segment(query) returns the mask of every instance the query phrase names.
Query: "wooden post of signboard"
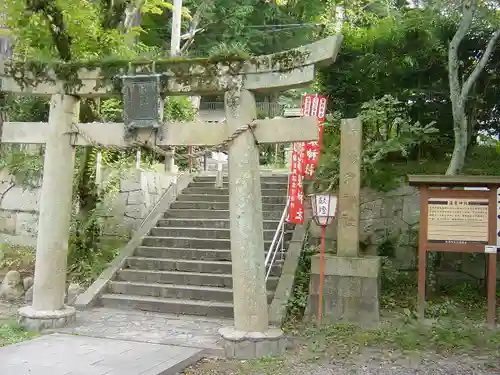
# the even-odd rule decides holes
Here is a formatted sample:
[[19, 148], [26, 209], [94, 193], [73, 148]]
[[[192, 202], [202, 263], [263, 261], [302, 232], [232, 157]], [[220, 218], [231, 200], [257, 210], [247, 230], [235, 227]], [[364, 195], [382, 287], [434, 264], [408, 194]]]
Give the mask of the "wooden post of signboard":
[[[497, 230], [497, 199], [497, 190], [500, 186], [500, 176], [468, 176], [414, 175], [409, 177], [409, 184], [420, 188], [420, 224], [419, 247], [418, 282], [418, 310], [420, 317], [424, 317], [425, 310], [426, 264], [427, 252], [433, 251], [454, 252], [478, 252], [487, 254], [487, 323], [494, 326], [496, 316], [496, 298]], [[466, 190], [462, 188], [483, 188], [475, 190]]]

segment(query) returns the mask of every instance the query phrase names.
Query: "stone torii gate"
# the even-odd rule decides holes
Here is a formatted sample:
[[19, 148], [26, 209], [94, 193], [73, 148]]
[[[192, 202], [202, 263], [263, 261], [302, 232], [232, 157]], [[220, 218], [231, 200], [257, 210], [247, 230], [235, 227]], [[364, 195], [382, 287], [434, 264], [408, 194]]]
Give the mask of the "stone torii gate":
[[[33, 330], [63, 326], [75, 318], [75, 309], [64, 304], [69, 228], [72, 205], [72, 181], [76, 146], [133, 147], [140, 144], [155, 147], [188, 145], [207, 146], [229, 143], [230, 228], [234, 301], [234, 327], [221, 329], [229, 357], [253, 357], [279, 353], [284, 350], [282, 331], [269, 328], [264, 262], [263, 219], [261, 200], [258, 143], [292, 142], [318, 140], [317, 121], [314, 117], [257, 120], [256, 107], [253, 91], [285, 90], [310, 84], [314, 79], [316, 65], [334, 63], [342, 41], [342, 36], [333, 36], [293, 50], [243, 60], [239, 59], [215, 60], [208, 59], [84, 64], [55, 63], [44, 66], [24, 62], [6, 61], [0, 65], [1, 91], [14, 93], [51, 96], [49, 124], [5, 122], [0, 135], [2, 143], [46, 144], [32, 305], [19, 309], [20, 323]], [[225, 95], [226, 123], [204, 123], [200, 121], [184, 123], [162, 123], [163, 96], [221, 94]], [[78, 123], [80, 98], [109, 96], [121, 92], [124, 96], [125, 112], [124, 123]]]

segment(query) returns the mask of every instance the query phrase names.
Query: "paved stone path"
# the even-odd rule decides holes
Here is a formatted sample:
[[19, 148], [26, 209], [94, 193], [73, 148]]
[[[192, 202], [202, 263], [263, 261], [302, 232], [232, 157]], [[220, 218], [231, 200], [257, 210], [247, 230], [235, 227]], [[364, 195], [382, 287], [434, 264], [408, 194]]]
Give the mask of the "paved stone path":
[[60, 334], [55, 333], [17, 344], [8, 346], [0, 349], [0, 374], [5, 375], [144, 375], [173, 375], [177, 373], [200, 359], [202, 350], [198, 349], [167, 345], [163, 345]]
[[[68, 327], [55, 330], [51, 334], [32, 340], [0, 348], [0, 375], [165, 375], [176, 374], [205, 356], [218, 356], [224, 354], [218, 344], [220, 337], [218, 333], [219, 328], [232, 325], [232, 321], [151, 313], [138, 311], [127, 311], [102, 308], [97, 308], [85, 311], [77, 311], [76, 323]], [[2, 309], [0, 316], [11, 317], [10, 310]]]
[[96, 308], [85, 311], [77, 311], [76, 323], [68, 327], [56, 330], [60, 333], [70, 333], [87, 336], [150, 343], [176, 345], [194, 348], [203, 349], [206, 356], [222, 356], [223, 352], [219, 344], [220, 337], [218, 333], [219, 328], [233, 325], [232, 320], [191, 317], [136, 311], [128, 311], [103, 308]]

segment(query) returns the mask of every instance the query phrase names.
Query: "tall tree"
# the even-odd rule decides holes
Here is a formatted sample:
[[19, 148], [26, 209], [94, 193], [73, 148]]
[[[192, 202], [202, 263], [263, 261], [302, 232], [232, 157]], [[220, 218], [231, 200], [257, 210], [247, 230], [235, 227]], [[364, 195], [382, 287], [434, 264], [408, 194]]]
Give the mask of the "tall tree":
[[[496, 47], [497, 42], [500, 37], [500, 28], [493, 32], [488, 42], [484, 51], [480, 57], [475, 59], [475, 65], [471, 72], [467, 75], [460, 67], [461, 63], [459, 56], [459, 48], [467, 34], [472, 28], [474, 19], [478, 16], [478, 0], [463, 0], [461, 5], [462, 9], [462, 16], [455, 34], [450, 42], [448, 52], [448, 69], [449, 77], [450, 97], [452, 105], [454, 138], [454, 145], [452, 157], [448, 168], [445, 174], [452, 175], [460, 173], [464, 165], [468, 146], [472, 131], [466, 112], [466, 105], [473, 88], [487, 64]], [[487, 6], [483, 11], [495, 11]]]

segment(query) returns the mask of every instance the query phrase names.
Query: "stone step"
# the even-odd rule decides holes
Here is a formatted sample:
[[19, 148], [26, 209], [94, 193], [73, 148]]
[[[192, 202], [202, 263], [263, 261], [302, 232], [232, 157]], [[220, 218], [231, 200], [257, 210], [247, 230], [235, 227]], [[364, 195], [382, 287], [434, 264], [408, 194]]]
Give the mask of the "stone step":
[[[230, 222], [229, 217], [223, 219], [213, 218], [176, 218], [160, 219], [157, 224], [157, 227], [184, 228], [205, 228], [230, 229]], [[276, 230], [279, 224], [279, 220], [264, 220], [263, 225], [265, 230]], [[287, 229], [292, 228], [292, 224], [287, 224]]]
[[[220, 228], [191, 228], [169, 227], [156, 227], [151, 229], [149, 236], [160, 237], [182, 237], [214, 239], [230, 239], [230, 229]], [[271, 229], [269, 230], [264, 230], [264, 241], [272, 241], [275, 235], [276, 231]], [[290, 240], [293, 233], [289, 231], [285, 233], [285, 240]]]
[[[215, 261], [231, 261], [231, 250], [202, 249], [182, 248], [172, 248], [154, 247], [140, 246], [135, 251], [135, 256], [139, 257], [148, 258], [182, 259]], [[285, 258], [286, 254], [286, 250], [283, 256], [279, 252], [277, 259]], [[267, 256], [267, 250], [264, 255]]]
[[[178, 202], [172, 204], [171, 208], [163, 216], [168, 219], [172, 218], [211, 219], [222, 219], [229, 220], [230, 216], [230, 213], [228, 209], [229, 203], [194, 203], [190, 204], [187, 202]], [[272, 208], [281, 208], [275, 211], [263, 211], [263, 216], [264, 220], [269, 220], [278, 221], [280, 220], [285, 207], [284, 205], [281, 206], [277, 205], [272, 207]], [[224, 205], [226, 209], [208, 208], [209, 209], [183, 208], [189, 206], [216, 207]], [[267, 208], [271, 208], [267, 204]], [[172, 207], [180, 207], [175, 209]]]
[[[113, 281], [109, 283], [108, 293], [117, 294], [125, 294], [139, 296], [145, 296], [167, 298], [172, 298], [184, 300], [195, 300], [233, 303], [233, 290], [229, 288], [225, 288], [201, 286], [195, 286], [168, 284], [145, 283], [137, 282], [121, 282]], [[268, 291], [268, 302], [271, 304], [274, 293]]]
[[[185, 194], [184, 192], [177, 197], [177, 202], [206, 202], [210, 203], [217, 202], [225, 202], [229, 203], [229, 195], [219, 195], [197, 194]], [[280, 204], [285, 205], [287, 199], [286, 194], [279, 196], [262, 196], [262, 203], [271, 205]]]
[[[141, 257], [128, 257], [125, 264], [131, 269], [165, 271], [173, 271], [190, 272], [214, 274], [231, 274], [232, 270], [232, 265], [230, 261], [216, 261], [202, 260], [180, 259], [157, 258]], [[276, 261], [271, 271], [271, 275], [276, 276], [280, 276], [282, 263], [281, 261]]]
[[[138, 270], [132, 269], [123, 269], [117, 272], [117, 281], [169, 284], [207, 286], [232, 288], [233, 284], [232, 275], [228, 274], [199, 273], [191, 272], [167, 271]], [[276, 277], [270, 276], [267, 281], [267, 290], [275, 290], [279, 279]]]
[[[279, 189], [284, 190], [286, 191], [288, 187], [288, 182], [289, 181], [285, 180], [282, 182], [262, 182], [261, 180], [261, 187], [263, 190], [270, 189]], [[215, 178], [213, 181], [207, 182], [195, 182], [197, 181], [192, 182], [187, 186], [190, 188], [215, 188]], [[230, 184], [227, 181], [223, 182], [223, 189], [228, 189], [229, 185]]]
[[225, 318], [233, 318], [233, 307], [232, 303], [224, 302], [202, 301], [194, 300], [172, 299], [157, 297], [152, 297], [117, 294], [103, 294], [100, 299], [104, 307], [120, 309], [131, 309], [161, 313], [190, 315]]
[[[167, 237], [145, 236], [142, 242], [142, 245], [151, 247], [155, 246], [160, 247], [186, 248], [205, 249], [216, 249], [225, 250], [230, 249], [231, 243], [230, 239], [215, 239], [203, 238], [181, 237]], [[264, 248], [267, 249], [271, 246], [271, 241], [265, 241]]]
[[[220, 195], [229, 197], [229, 188], [206, 188], [190, 187], [186, 187], [182, 192], [182, 194], [191, 195]], [[271, 197], [276, 197], [286, 196], [287, 192], [286, 186], [284, 189], [262, 189], [262, 196]]]
[[[286, 174], [276, 174], [278, 175], [273, 175], [261, 176], [261, 183], [272, 183], [270, 182], [286, 183], [288, 180], [288, 175]], [[194, 182], [211, 182], [215, 183], [215, 179], [216, 179], [215, 175], [211, 176], [198, 176], [194, 178]], [[223, 182], [228, 182], [228, 176], [224, 174], [223, 178]]]

